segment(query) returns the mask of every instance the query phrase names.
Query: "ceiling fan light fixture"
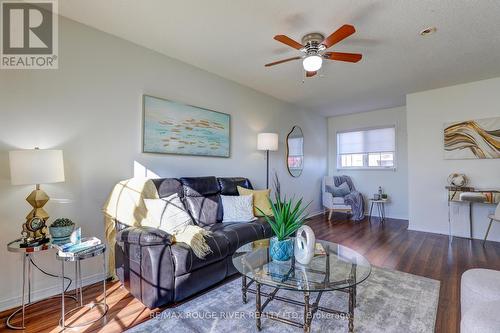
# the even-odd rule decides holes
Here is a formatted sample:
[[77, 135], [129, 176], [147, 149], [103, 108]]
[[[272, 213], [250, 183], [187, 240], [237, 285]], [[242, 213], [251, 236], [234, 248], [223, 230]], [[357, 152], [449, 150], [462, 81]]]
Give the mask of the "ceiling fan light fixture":
[[321, 68], [323, 60], [321, 56], [317, 55], [311, 55], [306, 57], [305, 57], [303, 61], [303, 67], [305, 71], [312, 72], [317, 71]]

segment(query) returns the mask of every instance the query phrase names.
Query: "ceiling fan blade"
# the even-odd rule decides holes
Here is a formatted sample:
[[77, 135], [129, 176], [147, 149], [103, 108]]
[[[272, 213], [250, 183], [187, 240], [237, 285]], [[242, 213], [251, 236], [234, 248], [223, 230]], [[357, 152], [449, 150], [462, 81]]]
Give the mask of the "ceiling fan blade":
[[301, 58], [300, 56], [296, 56], [298, 57], [294, 57], [285, 59], [270, 63], [266, 64], [265, 63], [265, 67], [268, 67], [283, 63], [294, 60], [302, 59]]
[[311, 77], [316, 75], [317, 73], [317, 71], [306, 71], [306, 77]]
[[273, 37], [275, 38], [274, 39], [289, 46], [298, 50], [300, 50], [304, 46], [294, 40], [284, 35], [277, 35]]
[[344, 25], [343, 26], [326, 38], [322, 43], [327, 48], [328, 48], [353, 34], [356, 31], [353, 25]]
[[351, 53], [335, 52], [328, 52], [324, 54], [324, 58], [331, 60], [343, 61], [347, 62], [351, 62], [355, 63], [361, 60], [362, 58], [362, 54]]

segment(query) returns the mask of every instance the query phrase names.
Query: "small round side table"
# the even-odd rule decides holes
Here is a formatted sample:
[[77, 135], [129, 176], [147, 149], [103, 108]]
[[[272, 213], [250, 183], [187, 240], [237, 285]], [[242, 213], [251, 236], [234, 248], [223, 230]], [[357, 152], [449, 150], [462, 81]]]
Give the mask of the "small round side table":
[[[8, 328], [16, 330], [21, 330], [25, 329], [25, 311], [28, 306], [35, 304], [31, 302], [31, 291], [32, 269], [32, 254], [43, 252], [52, 249], [52, 244], [48, 243], [37, 246], [29, 247], [21, 247], [22, 239], [18, 239], [7, 244], [8, 252], [19, 253], [23, 254], [23, 262], [22, 285], [22, 306], [16, 310], [7, 318], [6, 325]], [[11, 323], [12, 319], [20, 312], [22, 313], [22, 322], [21, 326], [16, 326]], [[26, 283], [27, 281], [28, 297], [28, 301], [26, 304]], [[65, 294], [66, 297], [76, 300], [75, 296]], [[43, 300], [55, 298], [53, 296]]]
[[[106, 250], [106, 246], [102, 243], [101, 245], [81, 252], [73, 256], [60, 256], [58, 252], [56, 258], [61, 261], [62, 290], [61, 295], [61, 314], [60, 327], [63, 329], [73, 329], [89, 325], [102, 319], [107, 313], [109, 308], [106, 302], [106, 279], [107, 275], [106, 258], [105, 254]], [[102, 302], [93, 302], [83, 305], [82, 279], [81, 261], [90, 258], [95, 257], [101, 255], [103, 260], [103, 288], [104, 296]], [[67, 312], [65, 312], [64, 272], [64, 266], [65, 262], [75, 262], [75, 270], [76, 274], [75, 278], [76, 298], [79, 305]], [[96, 319], [73, 325], [66, 325], [65, 321], [65, 317], [85, 307], [92, 309], [99, 307], [103, 309], [102, 314]]]
[[377, 207], [379, 218], [381, 223], [384, 223], [385, 221], [385, 203], [389, 202], [388, 201], [388, 199], [370, 199], [371, 203], [370, 209], [369, 220], [371, 222], [373, 206], [376, 205]]

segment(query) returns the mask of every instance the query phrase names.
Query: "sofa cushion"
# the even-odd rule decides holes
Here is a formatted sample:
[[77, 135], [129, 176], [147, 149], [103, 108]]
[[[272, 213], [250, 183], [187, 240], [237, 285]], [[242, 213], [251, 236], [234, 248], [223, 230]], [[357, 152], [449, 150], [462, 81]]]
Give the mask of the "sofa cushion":
[[333, 204], [338, 205], [344, 205], [345, 201], [343, 197], [333, 197], [333, 201], [332, 199]]
[[478, 304], [489, 301], [500, 300], [500, 271], [488, 269], [470, 269], [463, 273], [461, 279], [461, 313], [463, 317], [468, 311], [468, 310], [473, 308]]
[[499, 315], [500, 301], [490, 301], [481, 303], [475, 306], [465, 313], [462, 317], [460, 325], [460, 333], [498, 333], [500, 330], [500, 317]]
[[253, 195], [253, 199], [254, 215], [257, 216], [272, 215], [273, 213], [270, 201], [269, 202], [270, 194], [270, 189], [260, 190], [252, 190], [244, 188], [238, 186], [238, 191], [240, 195]]
[[220, 261], [229, 255], [229, 245], [227, 239], [222, 235], [218, 234], [214, 234], [210, 237], [206, 237], [206, 240], [212, 251], [212, 253], [208, 254], [205, 258], [201, 259], [195, 256], [195, 255], [191, 248], [186, 243], [176, 243], [171, 246], [171, 252], [174, 258], [175, 272], [175, 276], [179, 276], [193, 271], [217, 261]]
[[253, 195], [230, 196], [220, 195], [223, 209], [223, 222], [241, 222], [243, 223], [252, 221], [256, 219], [254, 215], [253, 204]]
[[249, 189], [253, 189], [253, 188], [250, 182], [247, 178], [237, 177], [228, 177], [226, 178], [217, 178], [219, 185], [220, 189], [220, 193], [223, 195], [232, 195], [234, 196], [239, 195], [237, 188], [238, 186]]
[[142, 224], [144, 227], [145, 225], [158, 228], [170, 234], [174, 234], [185, 229], [189, 225], [193, 225], [193, 221], [190, 215], [181, 201], [177, 193], [171, 194], [171, 196], [159, 199], [143, 199], [148, 211], [148, 218]]
[[201, 196], [188, 196], [184, 198], [184, 202], [188, 210], [196, 224], [200, 226], [210, 225], [217, 222], [219, 206], [220, 199], [218, 194], [214, 195], [205, 197]]
[[151, 179], [155, 185], [158, 192], [158, 197], [163, 198], [168, 197], [175, 193], [177, 193], [181, 199], [184, 195], [184, 190], [180, 181], [176, 178], [160, 178], [156, 179]]
[[217, 194], [220, 192], [220, 189], [216, 178], [211, 176], [212, 177], [184, 177], [180, 179], [183, 186], [184, 191], [184, 195], [188, 197], [191, 196], [207, 196]]
[[238, 222], [224, 222], [205, 227], [206, 230], [212, 231], [214, 235], [221, 236], [226, 238], [229, 246], [229, 255], [234, 254], [237, 249], [242, 246], [253, 241], [264, 238], [264, 232], [261, 223], [248, 222], [244, 223]]
[[177, 193], [181, 198], [183, 195], [183, 188], [181, 183], [178, 179], [174, 178], [161, 178], [159, 179], [152, 179], [153, 182], [157, 189], [159, 197], [162, 198], [170, 196], [175, 193]]

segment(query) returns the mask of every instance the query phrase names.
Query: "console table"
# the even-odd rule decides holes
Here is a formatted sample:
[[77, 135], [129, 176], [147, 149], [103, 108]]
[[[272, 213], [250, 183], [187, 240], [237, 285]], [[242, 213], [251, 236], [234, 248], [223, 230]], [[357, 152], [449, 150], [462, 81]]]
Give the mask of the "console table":
[[469, 204], [469, 234], [471, 240], [472, 238], [473, 234], [472, 211], [472, 203], [497, 204], [500, 202], [500, 190], [496, 189], [477, 189], [473, 187], [468, 187], [446, 186], [445, 189], [447, 190], [448, 212], [449, 232], [450, 242], [452, 241], [451, 222], [451, 202], [465, 202]]

